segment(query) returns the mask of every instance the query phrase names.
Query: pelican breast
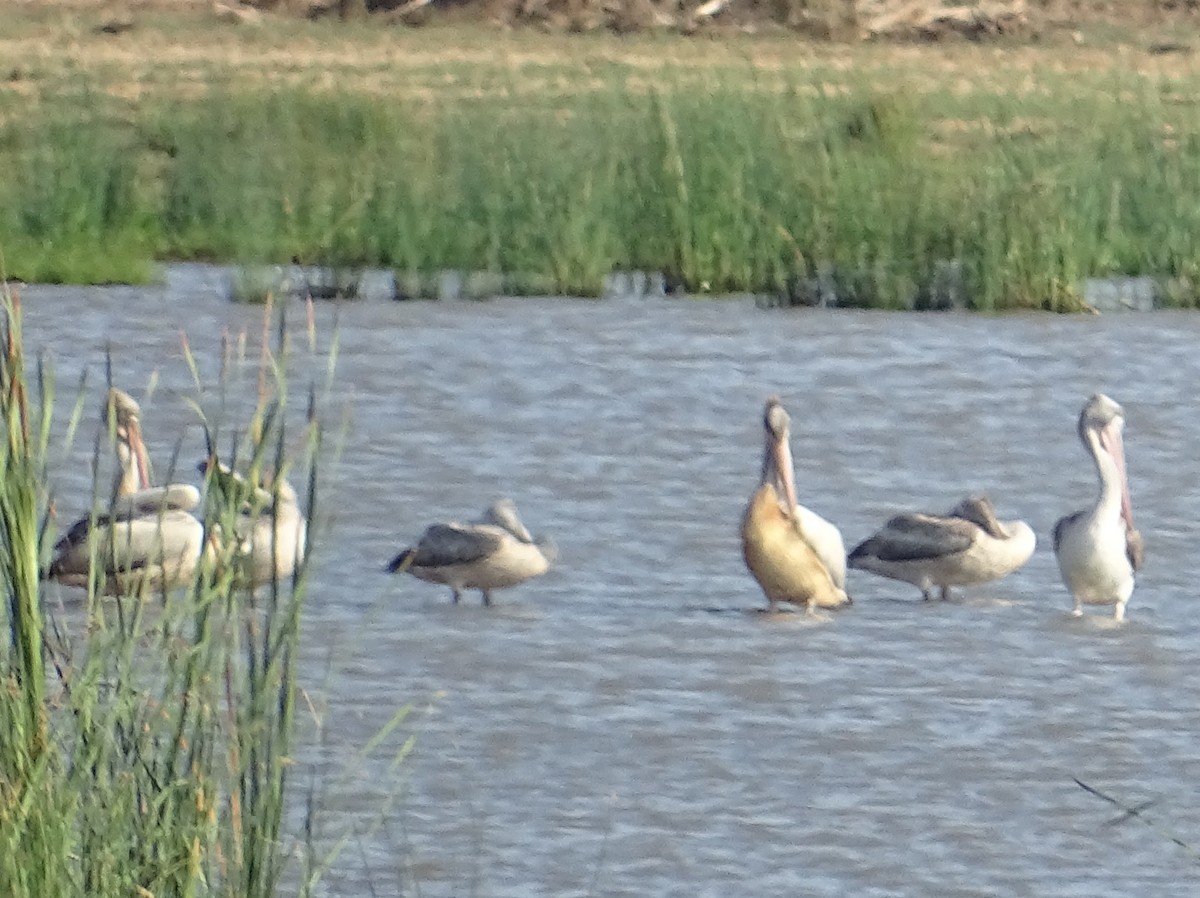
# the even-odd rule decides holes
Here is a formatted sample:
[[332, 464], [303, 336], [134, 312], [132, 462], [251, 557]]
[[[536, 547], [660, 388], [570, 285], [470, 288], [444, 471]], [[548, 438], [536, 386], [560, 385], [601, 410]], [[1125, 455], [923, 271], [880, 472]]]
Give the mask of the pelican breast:
[[745, 563], [771, 603], [784, 602], [811, 607], [837, 607], [849, 603], [847, 595], [836, 583], [832, 574], [814, 545], [805, 535], [805, 521], [784, 514], [777, 491], [769, 484], [763, 484], [752, 496], [744, 513], [741, 531], [742, 546]]
[[1118, 604], [1122, 597], [1132, 593], [1135, 572], [1141, 565], [1143, 558], [1142, 538], [1138, 531], [1126, 528], [1120, 520], [1103, 517], [1090, 509], [1076, 512], [1057, 521], [1053, 531], [1054, 549], [1062, 578], [1072, 595], [1085, 604]]

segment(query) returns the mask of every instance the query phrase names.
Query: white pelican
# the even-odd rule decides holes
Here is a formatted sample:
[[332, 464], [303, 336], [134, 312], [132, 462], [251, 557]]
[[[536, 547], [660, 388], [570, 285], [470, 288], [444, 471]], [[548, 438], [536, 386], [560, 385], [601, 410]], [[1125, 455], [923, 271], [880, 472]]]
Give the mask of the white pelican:
[[557, 551], [549, 539], [534, 539], [519, 518], [515, 504], [506, 498], [493, 503], [478, 520], [468, 523], [436, 523], [427, 528], [416, 545], [400, 552], [386, 567], [389, 573], [407, 571], [422, 580], [451, 586], [454, 603], [459, 603], [462, 589], [480, 589], [484, 606], [491, 605], [491, 591], [516, 585], [547, 572], [556, 559]]
[[779, 602], [803, 605], [811, 612], [817, 607], [836, 607], [851, 603], [844, 589], [846, 561], [843, 541], [836, 527], [813, 512], [797, 504], [790, 442], [789, 417], [776, 396], [767, 400], [763, 419], [765, 435], [761, 485], [751, 497], [743, 516], [741, 535], [744, 561], [768, 599], [770, 612], [774, 612]]
[[949, 599], [951, 586], [966, 586], [998, 579], [1022, 567], [1034, 553], [1036, 538], [1032, 528], [1023, 521], [999, 522], [990, 501], [982, 496], [965, 498], [946, 515], [907, 513], [892, 517], [885, 526], [855, 548], [849, 555], [849, 566], [915, 585], [922, 590], [924, 599], [930, 600], [934, 586], [940, 587], [942, 600]]
[[112, 425], [119, 466], [113, 489], [113, 496], [125, 496], [149, 487], [151, 479], [149, 461], [140, 427], [140, 406], [130, 395], [114, 387], [109, 389], [105, 399], [104, 420]]
[[1091, 397], [1081, 411], [1078, 422], [1079, 437], [1095, 463], [1100, 483], [1100, 495], [1093, 506], [1060, 519], [1053, 528], [1054, 548], [1063, 580], [1074, 600], [1073, 616], [1081, 616], [1083, 603], [1115, 605], [1114, 620], [1123, 621], [1126, 606], [1134, 587], [1134, 573], [1142, 566], [1144, 542], [1133, 524], [1123, 445], [1124, 414], [1120, 405], [1106, 395], [1096, 394]]
[[[307, 528], [296, 491], [285, 478], [276, 478], [266, 486], [253, 486], [241, 475], [219, 461], [210, 481], [218, 483], [222, 490], [232, 490], [239, 507], [232, 527], [238, 542], [234, 554], [240, 575], [252, 590], [274, 580], [282, 580], [292, 575], [304, 558]], [[199, 466], [200, 473], [208, 473], [211, 462], [205, 459]]]
[[66, 585], [88, 588], [93, 563], [99, 566], [98, 584], [102, 594], [146, 594], [166, 591], [191, 580], [205, 547], [204, 525], [191, 513], [199, 504], [200, 492], [186, 483], [150, 489], [148, 460], [140, 428], [140, 408], [125, 392], [112, 388], [105, 398], [105, 415], [111, 417], [120, 467], [114, 485], [114, 495], [108, 511], [78, 520], [57, 543], [46, 575]]

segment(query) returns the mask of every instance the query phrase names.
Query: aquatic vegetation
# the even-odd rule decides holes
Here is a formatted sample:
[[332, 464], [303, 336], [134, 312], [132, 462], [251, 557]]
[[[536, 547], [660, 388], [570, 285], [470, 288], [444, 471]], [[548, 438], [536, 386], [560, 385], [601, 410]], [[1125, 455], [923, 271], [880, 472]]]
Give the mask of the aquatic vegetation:
[[[379, 266], [398, 270], [398, 295], [430, 296], [440, 272], [494, 272], [508, 284], [515, 276], [565, 294], [599, 295], [613, 271], [662, 271], [669, 285], [690, 292], [756, 291], [792, 303], [891, 308], [1082, 309], [1085, 278], [1145, 274], [1171, 283], [1161, 293], [1171, 304], [1194, 305], [1200, 273], [1194, 242], [1200, 216], [1185, 187], [1200, 178], [1200, 119], [1193, 114], [1194, 71], [1159, 79], [1121, 68], [1071, 70], [1050, 58], [1023, 72], [982, 74], [962, 62], [950, 91], [926, 61], [898, 60], [863, 49], [860, 69], [811, 60], [757, 62], [752, 52], [701, 68], [686, 50], [667, 41], [617, 59], [584, 55], [543, 64], [425, 58], [383, 104], [369, 82], [265, 84], [211, 72], [212, 89], [166, 87], [132, 105], [76, 87], [47, 92], [22, 116], [0, 115], [0, 160], [12, 174], [0, 181], [0, 246], [37, 246], [17, 275], [80, 279], [140, 276], [134, 258], [223, 259], [249, 266], [312, 259], [334, 267]], [[651, 77], [636, 53], [665, 55]], [[0, 111], [15, 100], [0, 91]], [[266, 293], [235, 290], [242, 300]]]
[[278, 298], [284, 298], [293, 291], [294, 287], [281, 266], [252, 265], [236, 267], [231, 275], [228, 292], [230, 300], [236, 303], [262, 305], [269, 303]]
[[[0, 410], [7, 424], [7, 438], [0, 445], [0, 582], [6, 599], [0, 619], [7, 635], [0, 643], [0, 893], [11, 896], [86, 895], [276, 895], [291, 854], [283, 825], [296, 722], [297, 660], [307, 567], [252, 594], [239, 587], [227, 542], [202, 563], [190, 586], [169, 595], [100, 597], [94, 584], [81, 604], [48, 606], [40, 575], [55, 535], [48, 468], [57, 411], [53, 373], [40, 363], [31, 371], [23, 356], [20, 304], [6, 293], [0, 327]], [[291, 470], [305, 483], [307, 516], [315, 514], [320, 438], [313, 394], [293, 413], [281, 365], [269, 364], [261, 372], [264, 387], [241, 446], [249, 476]], [[229, 532], [243, 508], [237, 497], [210, 502], [204, 522], [207, 533]], [[320, 871], [312, 855], [288, 876], [308, 895]], [[293, 426], [303, 428], [305, 448], [293, 459], [284, 449]], [[68, 441], [78, 430], [81, 406], [77, 399], [65, 422]], [[264, 360], [283, 356], [281, 325], [279, 346], [264, 348]], [[96, 452], [111, 451], [103, 432], [97, 436]], [[226, 434], [215, 428], [210, 435], [216, 445]], [[105, 489], [93, 488], [103, 508]]]
[[300, 286], [300, 293], [305, 298], [321, 300], [327, 299], [342, 300], [359, 298], [362, 278], [362, 271], [352, 268], [346, 268], [317, 266], [305, 268], [303, 282]]

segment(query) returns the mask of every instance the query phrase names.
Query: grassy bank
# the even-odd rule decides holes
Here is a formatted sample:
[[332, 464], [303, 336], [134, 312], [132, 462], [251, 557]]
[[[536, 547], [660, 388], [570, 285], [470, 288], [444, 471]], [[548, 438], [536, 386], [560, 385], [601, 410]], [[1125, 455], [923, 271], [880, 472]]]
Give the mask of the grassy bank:
[[[193, 580], [167, 595], [77, 596], [54, 602], [58, 589], [38, 582], [54, 535], [47, 458], [63, 449], [50, 441], [54, 414], [72, 420], [66, 431], [76, 433], [81, 407], [54, 397], [52, 373], [23, 359], [19, 308], [9, 300], [0, 312], [0, 406], [9, 434], [0, 446], [0, 587], [4, 593], [0, 647], [0, 894], [17, 898], [57, 896], [276, 896], [288, 865], [289, 879], [303, 884], [291, 894], [310, 894], [312, 870], [297, 862], [284, 823], [293, 747], [298, 651], [305, 578], [302, 565], [296, 576], [250, 594], [237, 581], [236, 540], [228, 540], [201, 564]], [[268, 468], [285, 472], [284, 386], [263, 373], [269, 385], [249, 427], [254, 437], [240, 460], [252, 477]], [[205, 531], [231, 533], [246, 506], [242, 495], [211, 491]], [[289, 476], [308, 477], [308, 514], [313, 512], [317, 429], [310, 416], [307, 450]], [[101, 428], [96, 452], [112, 452], [112, 435]], [[99, 484], [94, 489], [101, 514], [111, 493]], [[212, 436], [228, 450], [226, 434]]]
[[0, 95], [0, 244], [25, 266], [9, 273], [40, 280], [136, 280], [148, 276], [152, 258], [377, 265], [405, 271], [492, 270], [550, 277], [562, 292], [592, 294], [612, 269], [655, 269], [691, 291], [780, 290], [822, 272], [855, 305], [904, 308], [927, 290], [946, 260], [961, 260], [963, 289], [976, 309], [1074, 308], [1081, 277], [1141, 273], [1175, 280], [1177, 302], [1193, 304], [1200, 279], [1200, 210], [1187, 187], [1200, 181], [1200, 66], [1075, 48], [809, 48], [793, 42], [731, 40], [721, 45], [670, 38], [505, 38], [494, 46], [470, 30], [403, 35], [291, 23], [285, 36], [247, 38], [233, 51], [184, 50], [178, 32], [159, 33], [165, 49], [137, 63], [118, 38], [65, 70], [54, 41], [28, 43], [40, 53]]

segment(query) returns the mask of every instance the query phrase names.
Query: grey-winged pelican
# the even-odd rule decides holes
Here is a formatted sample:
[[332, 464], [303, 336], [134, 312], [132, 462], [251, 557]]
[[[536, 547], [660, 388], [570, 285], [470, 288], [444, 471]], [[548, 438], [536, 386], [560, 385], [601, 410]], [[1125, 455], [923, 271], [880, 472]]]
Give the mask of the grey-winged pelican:
[[387, 566], [387, 571], [393, 573], [406, 571], [422, 580], [451, 586], [454, 603], [459, 603], [462, 589], [480, 589], [484, 605], [491, 605], [491, 590], [514, 586], [547, 572], [556, 559], [556, 548], [549, 539], [534, 539], [520, 520], [515, 504], [505, 497], [492, 504], [478, 520], [467, 523], [436, 523], [427, 528], [414, 547], [404, 549]]
[[990, 501], [982, 496], [964, 498], [946, 515], [907, 513], [894, 516], [877, 532], [857, 546], [849, 555], [849, 566], [917, 586], [926, 600], [932, 599], [934, 586], [940, 587], [942, 600], [949, 598], [951, 587], [978, 584], [1001, 578], [1023, 566], [1032, 555], [1036, 545], [1036, 537], [1031, 527], [1023, 521], [1000, 522]]

